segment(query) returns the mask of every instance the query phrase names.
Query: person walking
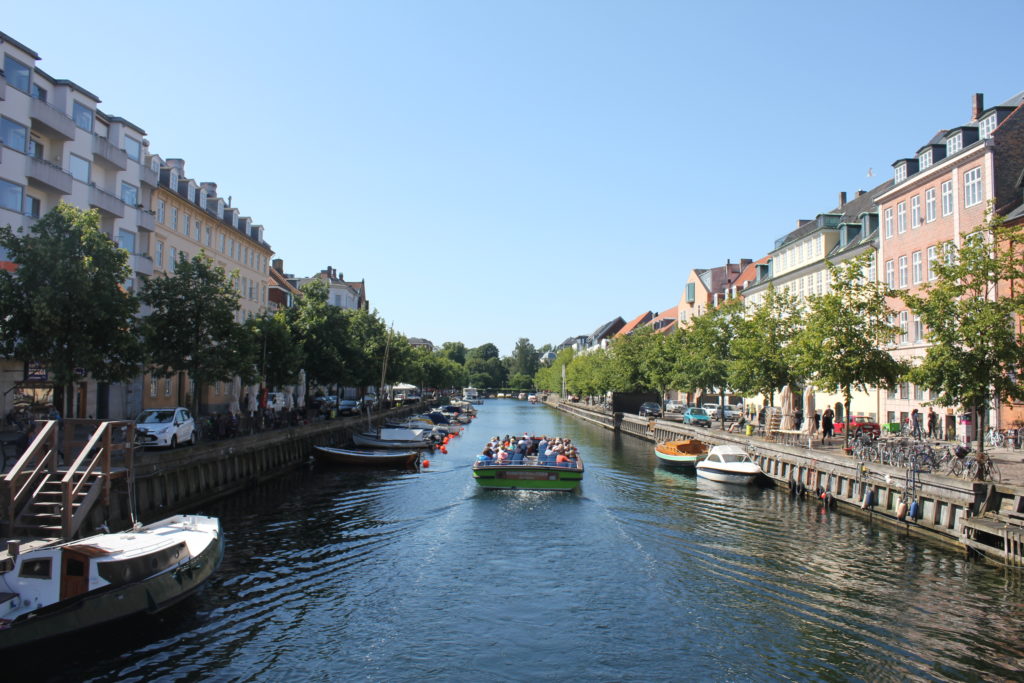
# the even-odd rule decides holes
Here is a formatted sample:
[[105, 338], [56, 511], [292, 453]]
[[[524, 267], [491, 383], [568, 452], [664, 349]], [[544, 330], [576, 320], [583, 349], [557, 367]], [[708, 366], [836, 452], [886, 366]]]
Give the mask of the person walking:
[[[822, 435], [822, 445], [831, 445], [831, 439], [833, 436], [833, 425], [834, 413], [831, 407], [827, 407], [821, 417]], [[828, 440], [826, 444], [826, 439]]]
[[917, 408], [913, 408], [910, 416], [911, 436], [920, 441], [922, 437], [921, 422], [921, 416], [919, 411]]
[[937, 416], [932, 407], [929, 407], [926, 424], [928, 437], [931, 439], [936, 439], [940, 438], [937, 432]]

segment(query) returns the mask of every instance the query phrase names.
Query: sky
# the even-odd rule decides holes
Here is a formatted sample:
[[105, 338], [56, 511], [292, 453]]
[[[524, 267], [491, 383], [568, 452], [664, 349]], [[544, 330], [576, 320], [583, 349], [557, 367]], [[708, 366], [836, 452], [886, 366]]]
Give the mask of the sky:
[[913, 155], [936, 131], [967, 123], [976, 91], [990, 107], [1024, 90], [1018, 29], [1024, 22], [1024, 0], [993, 0], [977, 7], [944, 0], [839, 2], [530, 0], [403, 0], [179, 3], [114, 1], [98, 6], [74, 2], [28, 3], [9, 3], [0, 30], [39, 53], [39, 68], [99, 95], [102, 110], [145, 128], [152, 153], [185, 160], [187, 177], [218, 183], [218, 192], [259, 225], [288, 273], [307, 277], [331, 265], [349, 281], [365, 280], [371, 307], [406, 336], [477, 346], [492, 342], [507, 356], [524, 336], [537, 347], [592, 332], [606, 322], [676, 306], [690, 270], [764, 256], [797, 222], [836, 207], [839, 193], [871, 188], [891, 176], [893, 161]]

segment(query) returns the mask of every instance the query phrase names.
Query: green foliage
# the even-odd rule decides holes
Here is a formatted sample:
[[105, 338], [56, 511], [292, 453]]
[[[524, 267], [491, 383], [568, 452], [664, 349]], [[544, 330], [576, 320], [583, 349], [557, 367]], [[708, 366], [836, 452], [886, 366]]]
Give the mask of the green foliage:
[[339, 308], [329, 305], [328, 300], [329, 287], [322, 280], [312, 280], [304, 285], [292, 308], [288, 309], [288, 320], [293, 336], [302, 346], [305, 356], [307, 379], [314, 384], [327, 386], [341, 382], [346, 374], [346, 360], [349, 356], [348, 337], [348, 320]]
[[[227, 381], [237, 375], [248, 381], [255, 379], [257, 347], [252, 335], [235, 322], [239, 296], [225, 271], [204, 254], [198, 254], [190, 260], [181, 259], [176, 263], [174, 275], [151, 278], [144, 283], [140, 296], [141, 300], [152, 307], [152, 313], [142, 321], [142, 325], [147, 361], [155, 374], [168, 375], [176, 371], [186, 371], [199, 388], [215, 381]], [[193, 410], [201, 392], [197, 391], [193, 401]]]
[[[743, 305], [741, 299], [729, 299], [703, 314], [692, 319], [681, 344], [681, 353], [677, 364], [678, 378], [687, 388], [715, 392], [724, 397], [731, 383], [730, 369], [734, 359], [732, 347], [743, 318]], [[721, 421], [724, 429], [724, 413]]]
[[464, 344], [460, 342], [444, 342], [439, 352], [443, 356], [461, 365], [465, 365], [467, 354], [467, 350]]
[[509, 387], [520, 391], [529, 391], [533, 389], [533, 377], [529, 375], [521, 373], [514, 373], [509, 379]]
[[10, 226], [0, 227], [0, 244], [19, 266], [15, 274], [0, 270], [0, 350], [19, 359], [44, 363], [53, 381], [61, 387], [76, 381], [76, 368], [83, 368], [99, 381], [122, 381], [136, 375], [141, 357], [133, 317], [138, 307], [136, 299], [121, 286], [132, 276], [127, 253], [118, 247], [101, 231], [97, 211], [83, 211], [62, 202], [43, 217], [24, 235], [19, 235]]
[[478, 347], [471, 349], [466, 352], [466, 359], [465, 363], [467, 364], [472, 360], [477, 359], [485, 361], [492, 359], [499, 359], [500, 355], [498, 348], [492, 343], [486, 343]]
[[997, 400], [1024, 400], [1024, 388], [1017, 373], [1024, 367], [1024, 344], [1017, 326], [1024, 309], [1024, 292], [1020, 286], [1024, 273], [1024, 230], [1019, 226], [1007, 226], [1001, 217], [989, 214], [985, 222], [965, 237], [959, 247], [949, 242], [943, 245], [943, 257], [931, 264], [937, 279], [924, 285], [920, 295], [903, 293], [902, 298], [913, 312], [920, 316], [930, 345], [922, 363], [910, 371], [909, 379], [932, 390], [934, 403], [946, 406], [981, 407], [977, 451], [982, 452], [987, 410]]
[[616, 372], [615, 363], [608, 349], [598, 349], [583, 354], [577, 355], [567, 369], [567, 388], [571, 393], [586, 396], [596, 396], [604, 393], [613, 387]]
[[531, 377], [535, 374], [539, 365], [539, 355], [530, 341], [526, 338], [520, 338], [516, 343], [512, 353], [508, 360], [508, 366], [509, 374], [513, 376], [518, 375], [523, 375]]
[[793, 342], [803, 323], [803, 310], [798, 304], [796, 298], [769, 285], [763, 300], [738, 322], [730, 350], [733, 357], [729, 367], [729, 382], [734, 389], [745, 395], [761, 394], [771, 401], [775, 392], [802, 379], [795, 368]]
[[301, 343], [293, 337], [285, 313], [281, 311], [272, 314], [268, 313], [245, 322], [244, 326], [256, 351], [257, 374], [263, 378], [266, 385], [276, 388], [296, 383], [305, 359]]
[[574, 352], [571, 348], [561, 349], [554, 360], [549, 366], [539, 368], [534, 378], [534, 383], [538, 390], [554, 393], [560, 393], [562, 389], [562, 366], [568, 366], [573, 362]]

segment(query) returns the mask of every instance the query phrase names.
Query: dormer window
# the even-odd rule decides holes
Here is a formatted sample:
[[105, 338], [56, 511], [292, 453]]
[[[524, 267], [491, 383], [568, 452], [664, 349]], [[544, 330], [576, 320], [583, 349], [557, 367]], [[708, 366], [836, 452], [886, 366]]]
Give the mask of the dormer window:
[[922, 170], [929, 167], [933, 164], [933, 154], [931, 148], [919, 155], [919, 163]]
[[153, 172], [159, 174], [160, 166], [160, 162], [159, 158], [154, 156], [150, 162], [150, 167]]
[[200, 191], [198, 199], [199, 205], [203, 210], [207, 210], [207, 195], [205, 191]]
[[990, 138], [997, 125], [997, 118], [995, 113], [993, 113], [982, 120], [979, 125], [979, 134], [982, 139]]
[[224, 204], [222, 199], [217, 199], [216, 214], [219, 219], [223, 220], [224, 216]]
[[907, 170], [905, 164], [901, 164], [895, 167], [894, 183], [899, 183], [906, 180], [907, 176]]
[[233, 227], [237, 229], [238, 227], [238, 215], [237, 211], [232, 213], [231, 222]]
[[946, 141], [946, 148], [947, 156], [950, 156], [958, 152], [962, 149], [962, 133], [958, 132]]
[[177, 171], [172, 169], [169, 173], [169, 177], [168, 184], [171, 190], [177, 191], [178, 185], [178, 175]]

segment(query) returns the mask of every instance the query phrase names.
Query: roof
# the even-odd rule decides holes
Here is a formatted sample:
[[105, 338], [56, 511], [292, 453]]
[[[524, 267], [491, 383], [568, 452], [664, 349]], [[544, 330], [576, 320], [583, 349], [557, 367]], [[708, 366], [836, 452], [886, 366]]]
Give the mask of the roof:
[[624, 336], [632, 332], [639, 327], [644, 325], [652, 320], [654, 315], [652, 311], [646, 311], [635, 318], [619, 330], [614, 336], [619, 337]]
[[625, 325], [625, 321], [620, 317], [618, 317], [613, 320], [599, 326], [591, 336], [592, 341], [598, 341], [612, 336]]
[[735, 281], [738, 287], [742, 290], [744, 282], [754, 283], [757, 279], [757, 266], [765, 264], [770, 260], [770, 256], [765, 256], [748, 264], [738, 276]]
[[[893, 187], [895, 181], [890, 178], [877, 186], [856, 196], [851, 200], [824, 213], [828, 215], [839, 215], [839, 224], [846, 223], [859, 223], [861, 215], [865, 213], [873, 213], [877, 203], [876, 198]], [[810, 220], [802, 221], [798, 228], [786, 235], [780, 243], [772, 251], [777, 251], [786, 245], [798, 240], [824, 228], [820, 226], [817, 218]]]

